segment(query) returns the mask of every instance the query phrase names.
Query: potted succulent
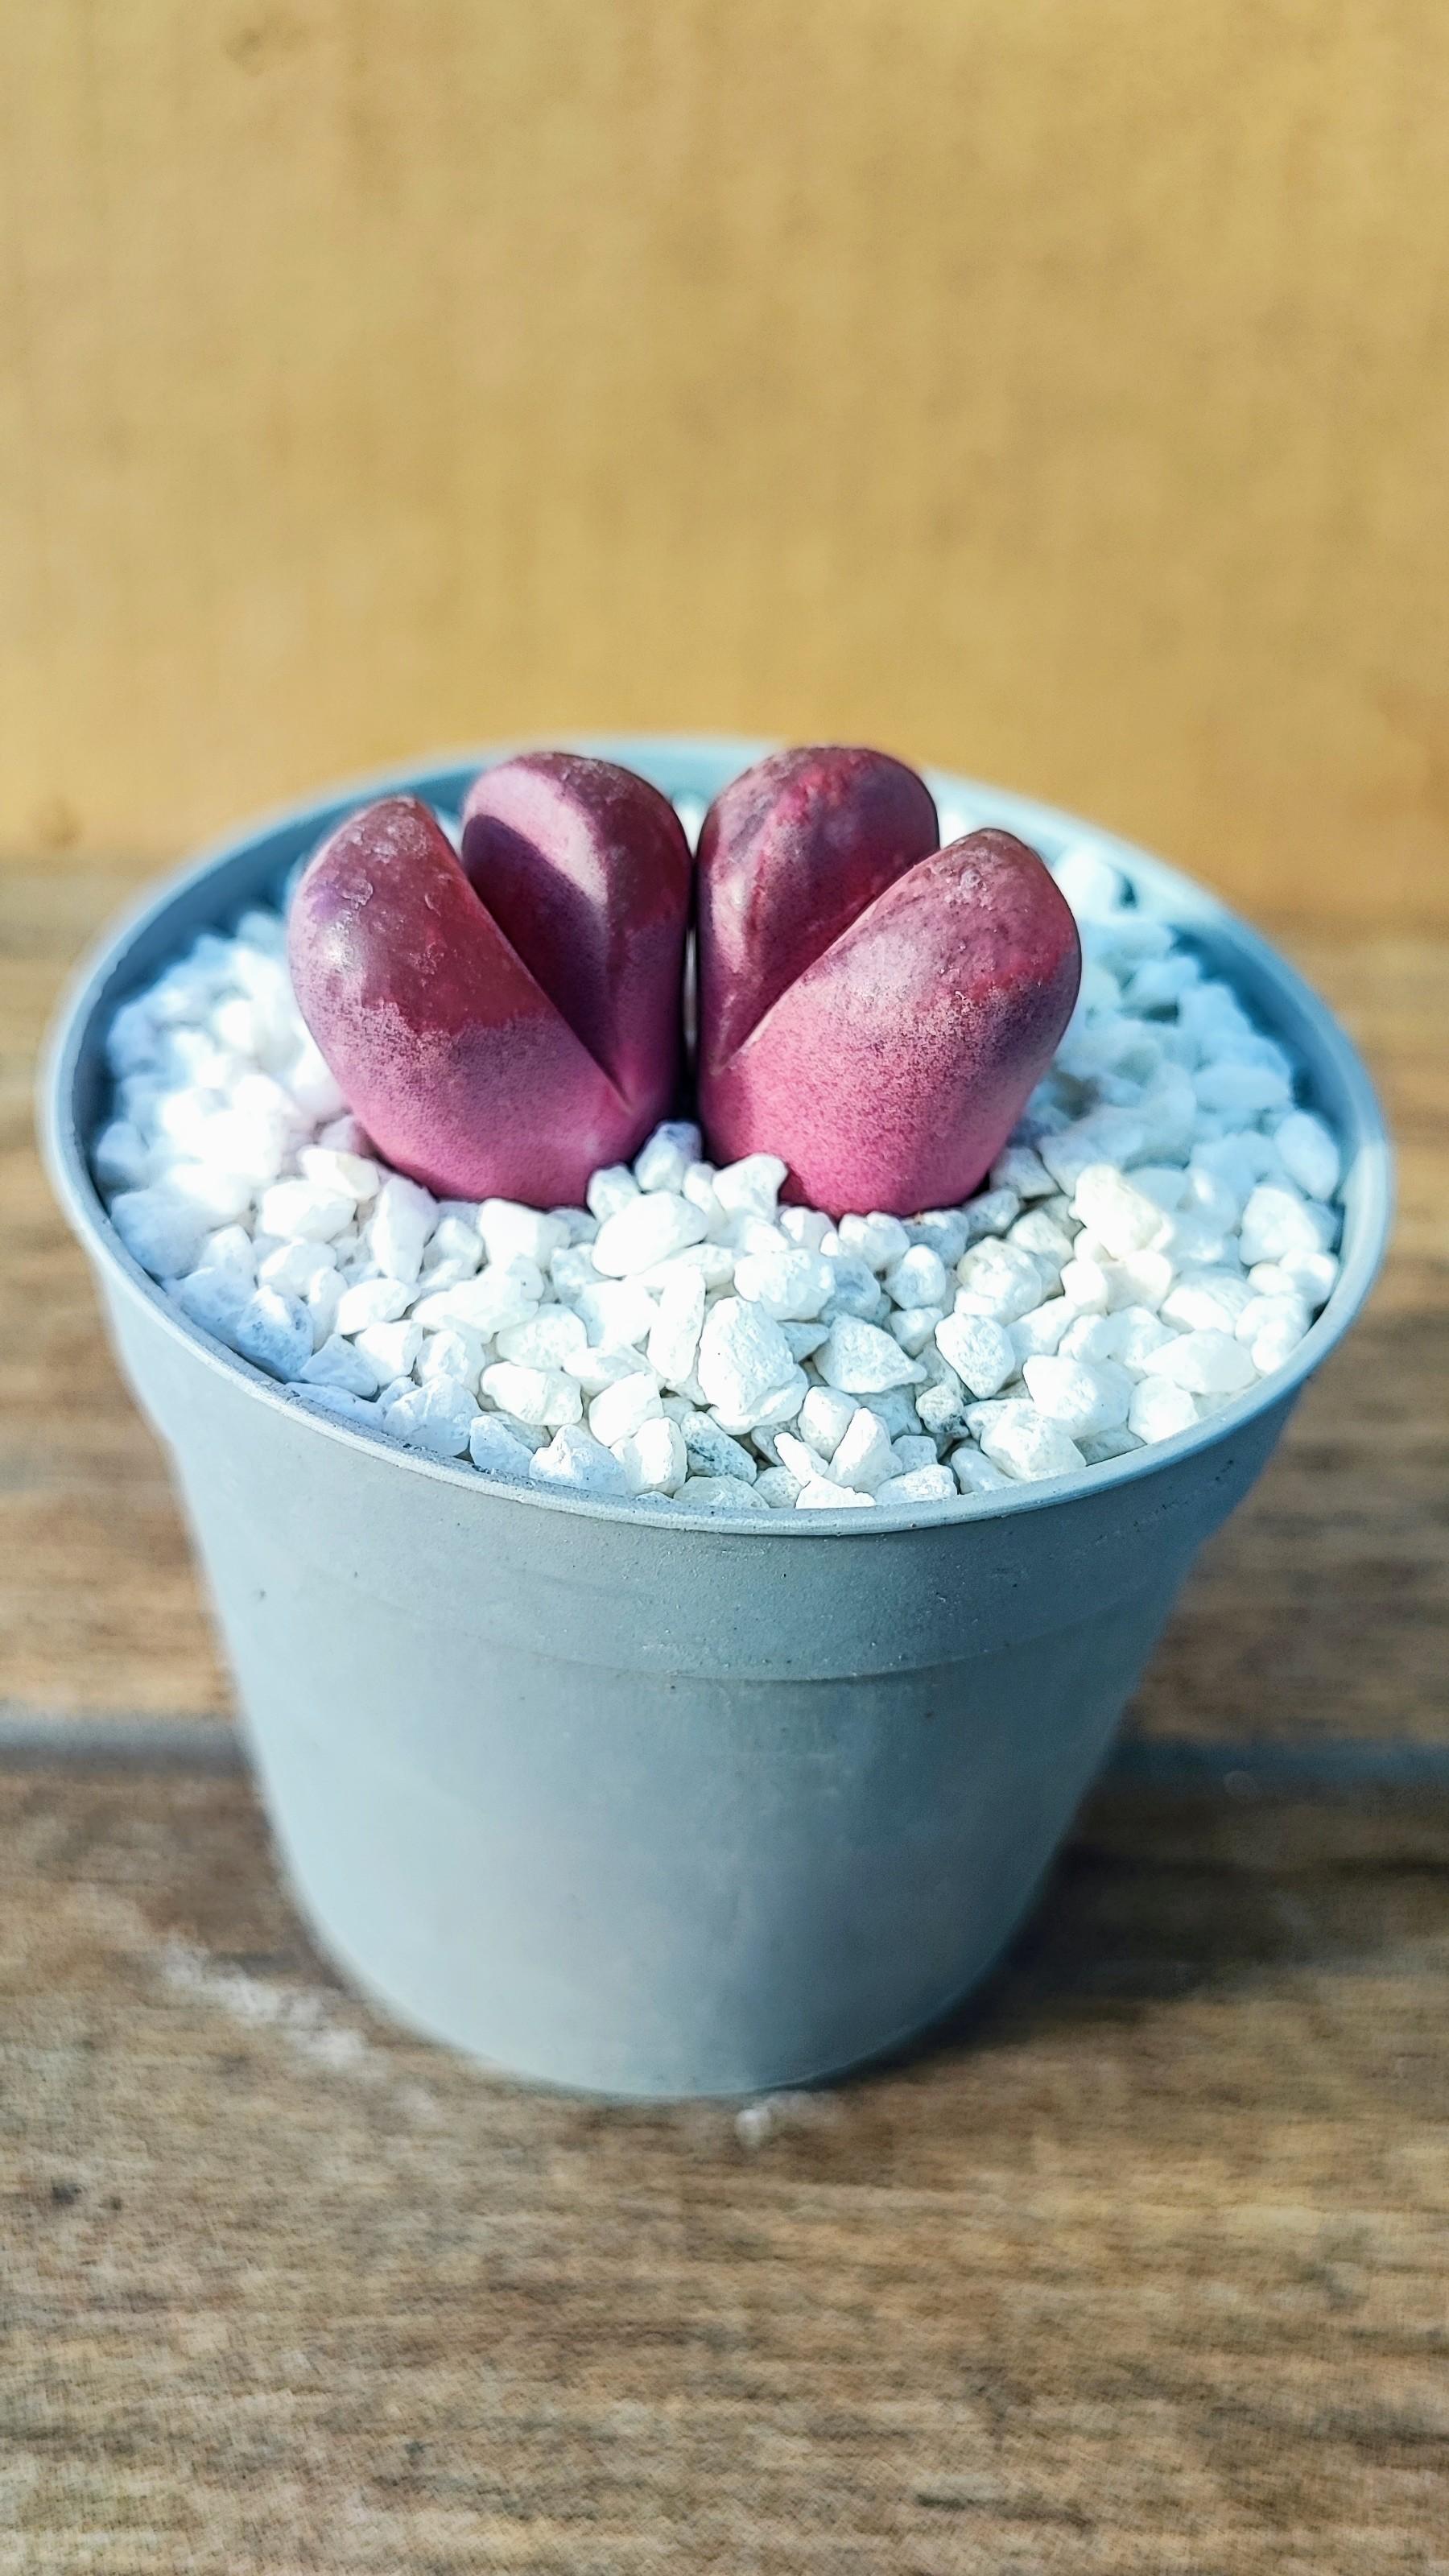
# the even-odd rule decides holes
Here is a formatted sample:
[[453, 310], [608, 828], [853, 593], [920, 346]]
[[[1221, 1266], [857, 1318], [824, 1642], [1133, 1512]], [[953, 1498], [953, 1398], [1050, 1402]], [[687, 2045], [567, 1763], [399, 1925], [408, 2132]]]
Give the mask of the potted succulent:
[[[85, 972], [58, 1024], [43, 1085], [47, 1155], [133, 1388], [171, 1449], [284, 1861], [319, 1938], [362, 1986], [414, 2025], [524, 2076], [633, 2096], [729, 2093], [811, 2081], [897, 2047], [984, 1976], [1030, 1905], [1199, 1548], [1259, 1474], [1308, 1375], [1355, 1317], [1380, 1262], [1391, 1205], [1388, 1149], [1369, 1083], [1347, 1038], [1289, 965], [1205, 893], [1153, 859], [1031, 801], [857, 753], [767, 758], [755, 744], [631, 739], [430, 765], [304, 805], [228, 841], [127, 921]], [[263, 1107], [271, 1013], [300, 1007], [313, 1036], [289, 1060], [291, 1130], [249, 1180], [207, 1158], [240, 1049]], [[210, 972], [242, 923], [256, 984], [168, 1043], [192, 1087], [182, 1101], [127, 1064], [127, 1031], [163, 1020], [184, 957]], [[1206, 1063], [1186, 1017], [1171, 1044], [1141, 1030], [1192, 988], [1241, 1041]], [[154, 1153], [113, 1109], [119, 1084], [184, 1154], [188, 1202], [153, 1186]], [[691, 903], [699, 912], [694, 1081], [713, 1159], [690, 1128], [682, 1004]], [[1235, 1208], [1232, 1258], [1206, 1248], [1225, 1197]], [[710, 810], [695, 862], [677, 818]], [[1251, 1114], [1260, 1143], [1243, 1163], [1232, 1119]], [[976, 829], [943, 841], [933, 800]]]

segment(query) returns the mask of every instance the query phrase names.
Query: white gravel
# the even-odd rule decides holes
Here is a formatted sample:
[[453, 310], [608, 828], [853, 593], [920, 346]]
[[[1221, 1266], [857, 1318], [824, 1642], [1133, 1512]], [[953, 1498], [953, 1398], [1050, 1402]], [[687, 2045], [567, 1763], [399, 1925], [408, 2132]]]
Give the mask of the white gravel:
[[255, 908], [226, 936], [208, 933], [115, 1016], [109, 1035], [114, 1107], [92, 1155], [118, 1234], [194, 1323], [324, 1414], [489, 1475], [575, 1493], [739, 1513], [945, 1505], [1043, 1478], [1090, 1476], [1105, 1461], [1186, 1431], [1286, 1364], [1338, 1277], [1340, 1148], [1326, 1124], [1296, 1097], [1296, 1066], [1187, 946], [1138, 906], [1107, 852], [1083, 840], [1054, 869], [1082, 925], [1083, 992], [1054, 1063], [984, 1188], [965, 1208], [842, 1219], [779, 1203], [785, 1164], [763, 1153], [716, 1171], [693, 1125], [662, 1126], [628, 1169], [597, 1171], [582, 1210], [439, 1201], [374, 1156], [299, 1019], [287, 974], [281, 915]]

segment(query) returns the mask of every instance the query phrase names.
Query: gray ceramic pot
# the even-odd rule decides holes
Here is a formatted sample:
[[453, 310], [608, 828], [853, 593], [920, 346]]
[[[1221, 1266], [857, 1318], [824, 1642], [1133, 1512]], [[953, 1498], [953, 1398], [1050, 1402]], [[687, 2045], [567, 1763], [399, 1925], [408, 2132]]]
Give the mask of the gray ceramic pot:
[[[196, 935], [268, 895], [341, 813], [386, 787], [408, 786], [448, 808], [493, 753], [367, 781], [247, 831], [172, 883], [112, 938], [71, 995], [48, 1058], [43, 1117], [54, 1185], [94, 1267], [118, 1352], [139, 1401], [169, 1446], [234, 1672], [268, 1807], [295, 1891], [326, 1949], [363, 1988], [410, 2024], [519, 2075], [621, 2096], [724, 2094], [806, 2083], [890, 2050], [933, 2022], [984, 1977], [1029, 1908], [1198, 1550], [1263, 1469], [1301, 1388], [1361, 1308], [1382, 1254], [1390, 1211], [1390, 1160], [1373, 1092], [1351, 1044], [1294, 971], [1204, 892], [1135, 849], [1111, 844], [1144, 905], [1189, 932], [1305, 1065], [1314, 1100], [1347, 1143], [1345, 1259], [1334, 1298], [1288, 1367], [1205, 1425], [1070, 1484], [1039, 1484], [944, 1509], [721, 1520], [510, 1489], [326, 1422], [192, 1328], [130, 1258], [108, 1222], [85, 1159], [106, 1103], [103, 1037], [113, 1009]], [[762, 745], [627, 738], [588, 743], [678, 793], [712, 796]], [[1053, 810], [967, 782], [932, 777], [943, 805], [1009, 824], [1050, 857], [1080, 828]]]

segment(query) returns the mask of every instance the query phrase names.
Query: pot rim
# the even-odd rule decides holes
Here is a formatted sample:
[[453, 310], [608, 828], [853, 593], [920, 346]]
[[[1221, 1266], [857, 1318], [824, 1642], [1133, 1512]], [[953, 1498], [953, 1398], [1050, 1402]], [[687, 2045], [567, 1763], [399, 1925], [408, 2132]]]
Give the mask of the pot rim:
[[[63, 994], [42, 1052], [38, 1077], [38, 1119], [45, 1169], [74, 1235], [110, 1284], [143, 1309], [206, 1367], [238, 1381], [253, 1397], [315, 1435], [480, 1498], [509, 1500], [537, 1509], [728, 1541], [768, 1534], [796, 1541], [890, 1536], [1086, 1502], [1095, 1494], [1159, 1474], [1214, 1447], [1299, 1390], [1357, 1319], [1382, 1265], [1393, 1218], [1393, 1156], [1377, 1096], [1358, 1052], [1326, 1003], [1277, 949], [1195, 880], [1115, 833], [1059, 807], [952, 772], [925, 766], [920, 772], [938, 801], [979, 808], [1032, 842], [1039, 834], [1089, 837], [1189, 937], [1199, 933], [1254, 969], [1258, 981], [1314, 1022], [1349, 1102], [1357, 1223], [1333, 1293], [1288, 1362], [1204, 1421], [1162, 1441], [1081, 1471], [943, 1503], [791, 1513], [700, 1511], [673, 1503], [595, 1498], [511, 1482], [347, 1426], [288, 1395], [280, 1384], [194, 1326], [122, 1244], [97, 1188], [73, 1112], [76, 1076], [99, 1010], [117, 1006], [109, 987], [133, 947], [177, 902], [264, 837], [317, 820], [319, 833], [335, 809], [415, 787], [420, 776], [489, 766], [523, 749], [558, 746], [554, 737], [439, 754], [372, 773], [262, 814], [209, 846], [134, 902], [81, 961]], [[643, 769], [701, 753], [744, 769], [776, 746], [766, 742], [711, 735], [580, 735], [564, 732], [566, 747]]]

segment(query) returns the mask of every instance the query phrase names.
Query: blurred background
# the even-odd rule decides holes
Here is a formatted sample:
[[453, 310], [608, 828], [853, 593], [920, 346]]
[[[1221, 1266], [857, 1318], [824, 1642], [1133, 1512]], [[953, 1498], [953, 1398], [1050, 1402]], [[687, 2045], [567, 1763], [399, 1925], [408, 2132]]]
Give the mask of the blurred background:
[[1444, 220], [1449, 14], [1429, 0], [614, 0], [55, 0], [0, 11], [0, 851], [30, 861], [159, 860], [271, 801], [417, 750], [584, 727], [697, 728], [868, 740], [1063, 801], [1163, 849], [1255, 911], [1416, 926], [1449, 919], [1449, 473], [1449, 251]]

